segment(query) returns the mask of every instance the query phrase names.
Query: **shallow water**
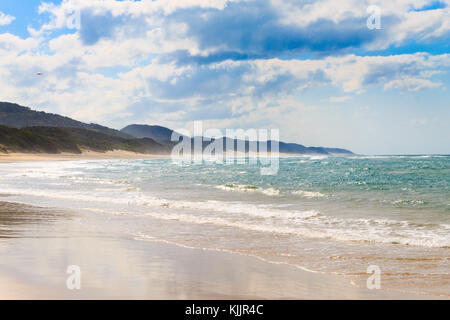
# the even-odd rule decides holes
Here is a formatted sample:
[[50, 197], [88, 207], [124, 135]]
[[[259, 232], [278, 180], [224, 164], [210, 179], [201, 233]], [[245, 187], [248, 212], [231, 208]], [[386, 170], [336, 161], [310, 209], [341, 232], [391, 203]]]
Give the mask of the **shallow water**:
[[[280, 170], [276, 176], [261, 176], [258, 165], [242, 164], [227, 164], [177, 165], [169, 159], [44, 162], [0, 165], [0, 199], [37, 205], [75, 209], [107, 216], [120, 215], [126, 218], [122, 231], [131, 234], [139, 241], [160, 239], [191, 247], [216, 249], [255, 255], [269, 261], [293, 264], [310, 271], [339, 274], [351, 277], [356, 285], [365, 286], [367, 266], [378, 265], [382, 273], [382, 288], [450, 296], [449, 256], [450, 246], [450, 156], [344, 157], [305, 157], [280, 158]], [[160, 221], [159, 225], [152, 222], [156, 219]]]

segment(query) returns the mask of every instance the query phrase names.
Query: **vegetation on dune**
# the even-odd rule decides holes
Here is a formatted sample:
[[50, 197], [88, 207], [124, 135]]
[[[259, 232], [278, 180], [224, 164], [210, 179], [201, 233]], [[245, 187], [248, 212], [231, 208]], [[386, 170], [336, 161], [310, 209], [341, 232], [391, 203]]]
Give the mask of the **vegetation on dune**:
[[151, 139], [128, 139], [109, 135], [87, 129], [75, 128], [45, 127], [38, 127], [14, 128], [4, 126], [0, 126], [0, 151], [5, 152], [47, 153], [54, 154], [65, 152], [78, 154], [85, 150], [100, 152], [104, 152], [116, 150], [122, 150], [146, 154], [150, 154], [169, 153], [168, 148], [163, 146]]
[[[64, 152], [79, 153], [83, 150], [91, 150], [101, 152], [113, 150], [125, 150], [139, 153], [168, 154], [170, 150], [179, 141], [172, 141], [173, 130], [160, 126], [138, 125], [129, 125], [120, 131], [93, 123], [84, 123], [70, 118], [55, 114], [32, 110], [14, 103], [0, 102], [0, 126], [5, 126], [0, 129], [0, 152], [14, 151], [19, 152], [58, 153]], [[279, 141], [278, 146], [279, 153], [300, 154], [319, 154], [326, 155], [333, 154], [344, 155], [353, 154], [351, 151], [337, 148], [309, 147], [294, 143], [286, 143]], [[244, 152], [250, 152], [250, 141], [244, 140], [222, 138], [222, 146], [232, 146], [231, 150], [239, 150], [240, 145], [244, 145]], [[267, 149], [262, 152], [271, 152], [273, 141], [268, 141]], [[203, 150], [211, 143], [210, 139], [202, 142]], [[195, 144], [192, 139], [191, 144], [193, 149]]]
[[0, 125], [18, 128], [39, 126], [52, 127], [65, 127], [86, 129], [118, 137], [130, 139], [134, 137], [120, 131], [96, 124], [90, 123], [90, 124], [81, 122], [70, 118], [55, 114], [32, 110], [30, 108], [21, 106], [17, 104], [5, 102], [0, 102]]

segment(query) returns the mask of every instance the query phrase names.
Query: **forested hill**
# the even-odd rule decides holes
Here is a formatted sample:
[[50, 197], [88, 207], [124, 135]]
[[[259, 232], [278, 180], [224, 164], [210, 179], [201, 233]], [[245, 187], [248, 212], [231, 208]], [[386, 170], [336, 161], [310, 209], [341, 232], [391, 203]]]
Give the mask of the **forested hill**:
[[0, 125], [11, 127], [19, 128], [39, 126], [62, 127], [77, 128], [92, 130], [113, 136], [125, 138], [132, 138], [131, 136], [123, 132], [99, 125], [91, 123], [91, 124], [84, 123], [61, 115], [31, 110], [30, 108], [21, 106], [17, 104], [5, 102], [0, 102]]
[[120, 150], [129, 151], [144, 154], [170, 154], [170, 148], [162, 145], [149, 138], [138, 139], [134, 138], [129, 139], [120, 137], [113, 136], [87, 129], [63, 127], [39, 127], [13, 128], [4, 126], [0, 126], [0, 152], [50, 153], [51, 154], [56, 154], [64, 152], [71, 153], [80, 153], [86, 150], [101, 152]]

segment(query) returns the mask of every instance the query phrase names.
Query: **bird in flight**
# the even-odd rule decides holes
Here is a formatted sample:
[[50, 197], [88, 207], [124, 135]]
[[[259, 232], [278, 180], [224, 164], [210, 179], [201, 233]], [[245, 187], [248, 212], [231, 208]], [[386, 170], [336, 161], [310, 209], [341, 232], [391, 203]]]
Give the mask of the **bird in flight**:
[[40, 76], [42, 75], [42, 72], [37, 72], [37, 75]]

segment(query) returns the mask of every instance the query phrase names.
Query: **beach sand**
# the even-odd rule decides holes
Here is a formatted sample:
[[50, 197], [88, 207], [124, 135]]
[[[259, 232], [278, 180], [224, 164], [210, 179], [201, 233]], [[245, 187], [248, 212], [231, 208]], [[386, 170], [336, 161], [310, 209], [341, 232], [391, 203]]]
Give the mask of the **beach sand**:
[[[436, 299], [433, 297], [377, 290], [360, 289], [352, 285], [349, 279], [330, 275], [311, 273], [289, 265], [270, 263], [251, 256], [209, 250], [191, 249], [162, 241], [137, 241], [134, 236], [122, 231], [123, 222], [120, 217], [109, 218], [105, 215], [79, 212], [69, 212], [56, 209], [32, 207], [20, 204], [0, 202], [0, 299]], [[81, 270], [81, 290], [68, 290], [66, 283], [69, 276], [66, 272], [69, 265], [78, 265]]]
[[84, 160], [94, 160], [117, 159], [135, 159], [158, 158], [166, 158], [171, 155], [143, 154], [120, 150], [115, 150], [103, 153], [99, 152], [88, 151], [84, 151], [80, 154], [66, 153], [57, 154], [35, 153], [0, 153], [0, 163], [26, 162], [29, 161], [61, 161]]
[[[172, 154], [145, 154], [132, 152], [121, 150], [115, 150], [106, 152], [83, 151], [81, 154], [65, 153], [56, 154], [38, 153], [4, 153], [0, 152], [0, 163], [8, 163], [34, 161], [64, 161], [87, 160], [99, 160], [122, 159], [141, 159], [170, 158]], [[304, 156], [304, 155], [280, 153], [273, 157], [289, 157]], [[248, 156], [248, 154], [242, 153], [236, 153], [235, 156]], [[270, 153], [266, 153], [263, 157], [271, 157]], [[254, 156], [260, 157], [262, 155], [258, 153]], [[226, 156], [227, 152], [222, 154]]]

